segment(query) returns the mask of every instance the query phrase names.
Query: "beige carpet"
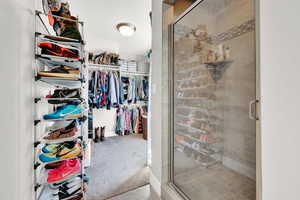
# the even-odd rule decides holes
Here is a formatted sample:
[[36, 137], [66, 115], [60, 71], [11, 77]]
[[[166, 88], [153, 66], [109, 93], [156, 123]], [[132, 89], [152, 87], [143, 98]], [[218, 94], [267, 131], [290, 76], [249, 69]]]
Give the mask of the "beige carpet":
[[89, 191], [87, 197], [88, 200], [103, 200], [121, 194], [149, 183], [149, 170], [146, 166], [147, 158], [147, 144], [145, 140], [143, 140], [141, 136], [125, 136], [121, 137], [115, 137], [107, 138], [105, 142], [94, 144], [94, 152], [92, 162], [92, 167], [87, 170], [90, 177]]

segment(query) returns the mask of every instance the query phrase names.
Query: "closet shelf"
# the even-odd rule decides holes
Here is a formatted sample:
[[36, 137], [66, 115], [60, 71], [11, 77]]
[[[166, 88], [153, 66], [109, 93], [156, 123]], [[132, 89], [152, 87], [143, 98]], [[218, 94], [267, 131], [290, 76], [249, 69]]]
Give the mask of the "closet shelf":
[[35, 79], [36, 81], [40, 81], [44, 83], [48, 84], [54, 87], [58, 87], [65, 88], [73, 89], [80, 88], [83, 82], [84, 82], [83, 79], [66, 79], [62, 78], [44, 77], [36, 76]]
[[89, 63], [88, 66], [90, 70], [107, 70], [118, 71], [122, 74], [128, 75], [143, 76], [149, 76], [149, 73], [141, 72], [133, 72], [121, 70], [120, 65], [111, 65], [97, 64], [93, 64]]
[[84, 117], [78, 117], [63, 119], [54, 119], [48, 120], [42, 119], [38, 119], [34, 121], [35, 125], [39, 124], [37, 123], [45, 122], [49, 122], [47, 123], [51, 122], [60, 121], [65, 121], [79, 119], [87, 118], [87, 116], [82, 116]]
[[84, 22], [79, 20], [74, 20], [72, 19], [59, 16], [45, 13], [41, 11], [37, 10], [35, 11], [36, 15], [39, 15], [52, 16], [52, 17], [62, 19], [68, 21], [79, 23], [82, 25], [84, 24]]
[[55, 59], [51, 58], [48, 56], [44, 56], [37, 54], [36, 55], [36, 59], [42, 63], [43, 64], [51, 68], [56, 68], [58, 66], [64, 65], [79, 69], [80, 68], [82, 67], [81, 63], [78, 61], [62, 60], [62, 58], [60, 57], [55, 57]]
[[48, 162], [43, 162], [39, 160], [36, 162], [35, 166], [39, 167], [40, 166], [44, 166], [48, 164], [51, 164], [60, 162], [70, 160], [76, 159], [80, 159], [82, 162], [83, 156], [84, 155], [78, 155], [80, 156], [71, 157], [73, 158], [64, 159], [56, 161]]
[[42, 102], [46, 102], [50, 100], [65, 101], [80, 100], [82, 102], [83, 102], [86, 100], [82, 98], [54, 98], [40, 97], [36, 97], [38, 98], [34, 98], [34, 102], [37, 103], [40, 101]]
[[38, 184], [40, 187], [43, 186], [55, 184], [59, 184], [72, 179], [76, 177], [80, 177], [81, 178], [83, 173], [81, 172], [74, 174], [73, 175], [59, 181], [49, 183], [47, 180], [47, 174], [46, 176], [48, 170], [44, 170], [46, 171], [41, 173], [46, 175], [45, 176], [43, 176], [41, 181]]
[[61, 65], [65, 65], [64, 64], [68, 65], [70, 63], [82, 64], [84, 63], [84, 59], [75, 59], [64, 57], [55, 56], [43, 54], [36, 54], [36, 58], [38, 59], [42, 58], [47, 60], [52, 61], [60, 62]]
[[39, 145], [50, 144], [59, 144], [61, 143], [74, 141], [78, 139], [80, 140], [80, 143], [83, 143], [83, 136], [75, 135], [75, 136], [67, 138], [54, 140], [48, 140], [42, 139], [38, 141], [37, 140], [34, 144], [35, 147], [38, 147]]
[[59, 43], [61, 44], [74, 46], [80, 48], [83, 46], [81, 45], [85, 45], [85, 42], [70, 38], [59, 36], [55, 36], [51, 35], [43, 34], [39, 32], [35, 32], [35, 36], [43, 41], [47, 41]]

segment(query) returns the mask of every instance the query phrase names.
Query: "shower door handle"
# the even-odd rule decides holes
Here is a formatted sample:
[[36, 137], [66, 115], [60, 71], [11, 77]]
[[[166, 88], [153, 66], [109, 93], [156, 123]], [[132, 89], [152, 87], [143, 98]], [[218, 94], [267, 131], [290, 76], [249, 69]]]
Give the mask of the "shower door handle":
[[253, 100], [249, 102], [249, 118], [252, 120], [259, 120], [256, 113], [257, 113], [256, 110], [256, 103], [258, 103], [258, 100]]

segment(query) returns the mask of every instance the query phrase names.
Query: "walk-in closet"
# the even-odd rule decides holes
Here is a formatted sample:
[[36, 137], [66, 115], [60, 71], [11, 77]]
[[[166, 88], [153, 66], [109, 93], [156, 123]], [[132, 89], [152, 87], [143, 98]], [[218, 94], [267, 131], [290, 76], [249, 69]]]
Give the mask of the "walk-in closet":
[[[134, 1], [133, 7], [123, 2], [116, 7], [114, 2], [96, 0], [85, 2], [78, 0], [67, 1], [61, 0], [42, 0], [37, 2], [35, 16], [35, 41], [34, 46], [35, 62], [33, 66], [34, 76], [33, 80], [34, 92], [32, 103], [34, 107], [34, 158], [32, 163], [34, 170], [34, 191], [36, 200], [97, 200], [108, 199], [149, 184], [149, 168], [151, 155], [150, 136], [148, 131], [150, 100], [151, 40], [151, 1]], [[113, 9], [117, 15], [111, 15]]]

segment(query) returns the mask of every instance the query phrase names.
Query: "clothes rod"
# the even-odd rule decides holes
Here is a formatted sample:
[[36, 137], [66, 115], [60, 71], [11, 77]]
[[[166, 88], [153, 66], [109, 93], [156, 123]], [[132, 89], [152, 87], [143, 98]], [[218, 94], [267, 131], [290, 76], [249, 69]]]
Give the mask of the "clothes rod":
[[120, 71], [121, 74], [126, 74], [124, 75], [128, 74], [127, 75], [142, 76], [148, 76], [150, 75], [146, 73], [132, 72], [124, 71]]
[[110, 70], [119, 71], [121, 75], [122, 74], [126, 75], [143, 76], [149, 76], [149, 74], [147, 73], [136, 72], [132, 72], [124, 71], [120, 69], [120, 66], [109, 65], [97, 64], [88, 64], [88, 69], [91, 70], [108, 70], [108, 71]]

